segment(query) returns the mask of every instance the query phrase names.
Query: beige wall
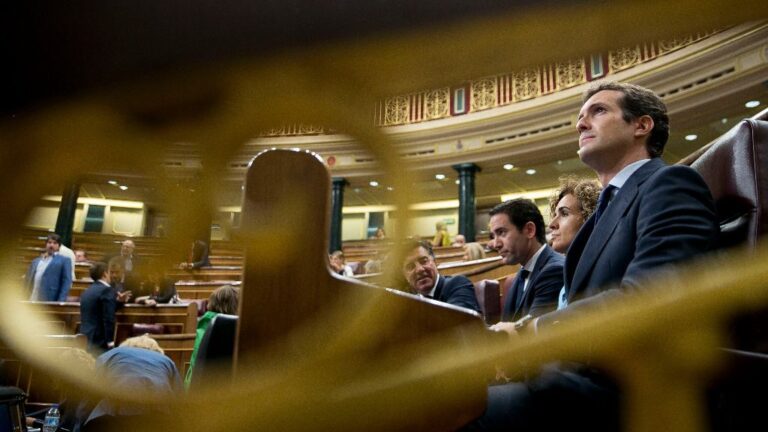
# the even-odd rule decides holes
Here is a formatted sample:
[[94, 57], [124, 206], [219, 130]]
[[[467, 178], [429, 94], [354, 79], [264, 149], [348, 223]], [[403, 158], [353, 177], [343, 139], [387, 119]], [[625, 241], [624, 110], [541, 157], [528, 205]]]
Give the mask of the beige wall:
[[351, 213], [347, 214], [343, 214], [342, 221], [342, 241], [353, 240], [358, 240], [365, 239], [366, 235], [368, 219], [368, 213]]

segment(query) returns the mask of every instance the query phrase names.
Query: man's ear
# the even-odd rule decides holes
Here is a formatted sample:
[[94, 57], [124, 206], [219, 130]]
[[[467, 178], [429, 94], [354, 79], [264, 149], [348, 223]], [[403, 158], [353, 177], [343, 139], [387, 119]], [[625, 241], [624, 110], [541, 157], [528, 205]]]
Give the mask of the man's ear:
[[523, 228], [523, 233], [525, 237], [531, 239], [536, 237], [536, 228], [535, 224], [531, 221], [527, 221]]
[[648, 115], [643, 115], [636, 119], [636, 123], [635, 134], [636, 137], [644, 137], [650, 135], [650, 134], [654, 127], [654, 122], [652, 118]]

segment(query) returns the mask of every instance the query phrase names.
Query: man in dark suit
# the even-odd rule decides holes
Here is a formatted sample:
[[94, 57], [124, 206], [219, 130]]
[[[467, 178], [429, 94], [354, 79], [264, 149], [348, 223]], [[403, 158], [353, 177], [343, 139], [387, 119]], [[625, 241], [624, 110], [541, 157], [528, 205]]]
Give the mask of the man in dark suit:
[[527, 315], [537, 316], [555, 309], [557, 305], [557, 296], [563, 285], [563, 257], [552, 250], [546, 243], [544, 221], [539, 209], [532, 201], [525, 199], [514, 199], [498, 205], [490, 211], [490, 229], [492, 238], [487, 246], [497, 250], [505, 263], [511, 265], [522, 264], [506, 296], [501, 322], [490, 328], [494, 330], [502, 330]]
[[72, 267], [69, 259], [57, 253], [61, 245], [59, 234], [52, 233], [47, 236], [45, 253], [41, 256], [32, 261], [26, 275], [26, 284], [30, 294], [30, 301], [65, 301], [72, 284]]
[[411, 290], [417, 294], [451, 304], [481, 312], [477, 299], [472, 282], [464, 276], [442, 276], [438, 274], [433, 251], [430, 243], [421, 241], [408, 245], [408, 253], [403, 265], [403, 274], [409, 285]]
[[80, 332], [87, 336], [89, 352], [97, 352], [106, 350], [113, 347], [115, 319], [115, 313], [117, 305], [117, 296], [114, 288], [110, 285], [111, 281], [110, 274], [105, 263], [99, 262], [93, 265], [90, 270], [90, 276], [94, 281], [92, 285], [84, 291], [80, 298], [81, 325]]
[[[565, 268], [565, 286], [568, 302], [564, 308], [538, 317], [519, 329], [519, 333], [534, 333], [554, 323], [565, 325], [573, 317], [606, 307], [646, 285], [655, 273], [712, 249], [715, 245], [718, 229], [712, 197], [705, 183], [694, 170], [683, 166], [667, 166], [660, 158], [669, 135], [668, 118], [664, 103], [651, 91], [635, 85], [610, 82], [594, 84], [585, 94], [584, 103], [578, 116], [579, 158], [596, 172], [604, 188], [597, 209], [580, 230], [567, 253]], [[584, 365], [573, 365], [569, 367], [548, 367], [537, 377], [522, 383], [514, 383], [489, 388], [488, 407], [483, 417], [471, 425], [471, 429], [492, 430], [510, 427], [519, 430], [620, 430], [619, 410], [621, 390], [609, 375]]]

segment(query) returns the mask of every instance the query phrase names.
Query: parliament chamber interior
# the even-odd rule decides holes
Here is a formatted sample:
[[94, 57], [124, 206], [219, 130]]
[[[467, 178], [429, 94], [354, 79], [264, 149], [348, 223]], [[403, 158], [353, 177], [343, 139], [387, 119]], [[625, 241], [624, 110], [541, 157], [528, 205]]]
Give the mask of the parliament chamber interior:
[[[0, 122], [2, 192], [0, 322], [0, 430], [44, 430], [48, 408], [61, 406], [61, 430], [102, 431], [365, 430], [500, 430], [486, 425], [495, 386], [522, 382], [530, 392], [553, 364], [574, 362], [609, 376], [618, 418], [612, 424], [574, 416], [575, 429], [612, 430], [733, 431], [759, 427], [768, 375], [768, 256], [761, 239], [768, 226], [768, 8], [763, 2], [466, 2], [457, 0], [417, 2], [210, 2], [194, 0], [183, 3], [109, 5], [88, 1], [72, 5], [49, 1], [11, 6], [4, 32], [10, 56]], [[580, 155], [582, 136], [593, 116], [585, 92], [603, 82], [630, 83], [650, 90], [666, 107], [670, 127], [661, 159], [666, 167], [695, 176], [706, 189], [718, 235], [692, 259], [638, 276], [628, 293], [544, 326], [548, 314], [506, 319], [536, 279], [526, 276], [537, 259], [513, 261], [494, 219], [502, 203], [525, 201], [542, 222], [541, 248], [560, 254], [563, 296], [580, 271], [571, 250], [557, 250], [559, 191], [565, 177], [602, 182], [603, 174]], [[535, 402], [535, 413], [520, 418], [558, 417], [558, 405], [580, 404], [554, 393]], [[465, 281], [473, 307], [437, 298], [446, 280]], [[664, 227], [658, 247], [695, 248], [683, 225]], [[651, 191], [645, 200], [668, 203], [656, 213], [687, 219], [685, 204]], [[504, 424], [501, 430], [562, 430], [574, 408], [555, 422]], [[423, 293], [411, 279], [411, 268], [431, 267], [437, 275]], [[646, 214], [631, 224], [639, 240], [624, 249], [642, 250]], [[90, 304], [101, 286], [98, 314], [106, 330], [93, 330]], [[584, 298], [552, 299], [549, 312], [567, 311]], [[576, 238], [598, 238], [597, 214], [580, 221], [594, 233], [573, 232]], [[60, 267], [61, 290], [46, 298], [51, 273]], [[405, 265], [414, 249], [428, 252], [418, 264]], [[511, 336], [497, 328], [500, 321], [516, 322]], [[616, 267], [619, 254], [598, 258]], [[662, 183], [659, 188], [672, 195], [682, 190]], [[637, 260], [627, 274], [648, 263]]]

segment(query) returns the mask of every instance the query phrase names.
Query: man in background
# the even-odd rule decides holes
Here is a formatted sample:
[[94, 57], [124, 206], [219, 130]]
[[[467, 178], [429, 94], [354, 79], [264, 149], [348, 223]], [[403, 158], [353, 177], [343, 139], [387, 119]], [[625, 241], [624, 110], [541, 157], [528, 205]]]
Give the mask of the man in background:
[[26, 285], [30, 292], [30, 301], [66, 301], [72, 282], [73, 271], [69, 259], [57, 254], [61, 243], [59, 234], [52, 233], [47, 236], [44, 254], [32, 261], [26, 275]]

